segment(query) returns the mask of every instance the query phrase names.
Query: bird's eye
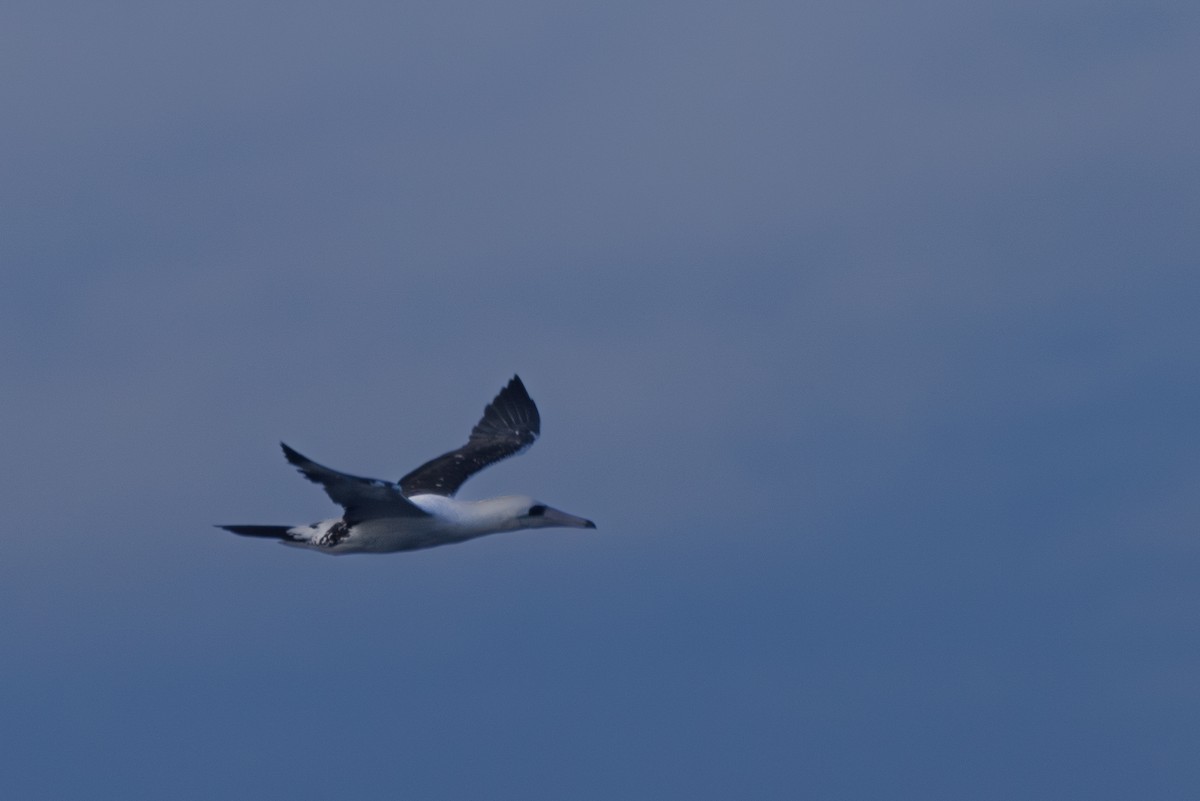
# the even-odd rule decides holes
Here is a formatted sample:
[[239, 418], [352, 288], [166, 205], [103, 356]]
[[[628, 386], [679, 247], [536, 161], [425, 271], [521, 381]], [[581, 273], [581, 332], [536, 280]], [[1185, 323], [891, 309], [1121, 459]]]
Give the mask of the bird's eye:
[[544, 515], [547, 509], [547, 507], [543, 505], [535, 505], [530, 508], [527, 514], [530, 517], [539, 517]]

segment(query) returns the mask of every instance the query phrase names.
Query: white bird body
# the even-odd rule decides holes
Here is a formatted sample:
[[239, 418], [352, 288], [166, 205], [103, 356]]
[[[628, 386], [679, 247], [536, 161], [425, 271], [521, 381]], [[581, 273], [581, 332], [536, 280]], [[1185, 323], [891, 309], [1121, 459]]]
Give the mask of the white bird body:
[[429, 517], [407, 518], [377, 518], [364, 521], [345, 529], [343, 537], [338, 536], [345, 524], [342, 518], [327, 519], [309, 526], [292, 527], [287, 533], [294, 540], [286, 543], [297, 547], [318, 548], [330, 554], [360, 553], [383, 553], [421, 549], [465, 541], [487, 535], [526, 528], [558, 526], [589, 527], [588, 521], [549, 508], [540, 518], [546, 522], [529, 524], [538, 518], [526, 519], [523, 513], [539, 504], [528, 496], [506, 496], [474, 501], [468, 501], [422, 493], [408, 499], [427, 513]]
[[540, 414], [516, 375], [486, 409], [465, 446], [428, 461], [397, 482], [357, 477], [339, 472], [313, 462], [284, 444], [285, 457], [307, 478], [322, 485], [331, 499], [343, 507], [345, 515], [304, 526], [223, 525], [219, 527], [244, 536], [272, 538], [287, 544], [333, 554], [408, 551], [464, 541], [499, 532], [548, 527], [596, 528], [591, 521], [560, 511], [521, 494], [474, 501], [457, 500], [453, 496], [462, 483], [484, 467], [527, 449], [540, 434]]

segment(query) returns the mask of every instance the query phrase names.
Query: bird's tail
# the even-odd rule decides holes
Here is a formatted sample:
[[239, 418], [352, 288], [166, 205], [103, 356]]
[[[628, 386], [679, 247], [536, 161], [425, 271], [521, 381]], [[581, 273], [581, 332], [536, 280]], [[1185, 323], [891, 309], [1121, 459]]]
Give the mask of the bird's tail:
[[268, 525], [217, 525], [217, 527], [242, 536], [276, 539], [288, 542], [296, 541], [296, 537], [289, 535], [290, 526]]

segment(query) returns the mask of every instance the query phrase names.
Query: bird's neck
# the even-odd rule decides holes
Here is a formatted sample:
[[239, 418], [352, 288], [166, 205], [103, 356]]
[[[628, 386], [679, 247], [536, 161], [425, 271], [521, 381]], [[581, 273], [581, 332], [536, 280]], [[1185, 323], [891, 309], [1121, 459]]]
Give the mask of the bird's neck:
[[471, 536], [477, 536], [520, 528], [518, 518], [515, 512], [513, 499], [507, 496], [471, 501], [465, 501], [443, 496], [431, 495], [415, 495], [409, 498], [411, 502], [445, 523], [449, 524], [462, 533]]

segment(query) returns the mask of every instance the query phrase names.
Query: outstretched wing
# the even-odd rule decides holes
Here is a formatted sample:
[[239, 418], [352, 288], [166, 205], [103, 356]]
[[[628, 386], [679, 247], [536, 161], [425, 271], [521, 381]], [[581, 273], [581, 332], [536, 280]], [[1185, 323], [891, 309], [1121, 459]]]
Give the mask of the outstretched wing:
[[351, 525], [370, 519], [396, 517], [425, 517], [427, 513], [407, 500], [398, 485], [385, 481], [358, 477], [342, 473], [313, 462], [285, 444], [281, 443], [286, 459], [308, 479], [321, 485], [332, 500], [344, 508], [346, 524]]
[[486, 408], [482, 418], [472, 430], [467, 444], [459, 448], [432, 459], [404, 476], [398, 483], [405, 496], [427, 493], [452, 497], [467, 479], [489, 465], [523, 451], [535, 441], [540, 432], [540, 415], [519, 377], [515, 375]]

